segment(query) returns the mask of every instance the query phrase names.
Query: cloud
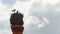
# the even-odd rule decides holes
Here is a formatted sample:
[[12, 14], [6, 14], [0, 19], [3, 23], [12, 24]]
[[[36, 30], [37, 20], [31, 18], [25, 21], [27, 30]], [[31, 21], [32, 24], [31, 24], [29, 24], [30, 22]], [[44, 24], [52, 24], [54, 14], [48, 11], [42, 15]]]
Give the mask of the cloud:
[[29, 29], [29, 30], [32, 29], [33, 30], [38, 29], [45, 26], [47, 23], [48, 25], [49, 20], [46, 19], [48, 18], [43, 17], [43, 20], [39, 20], [39, 18], [35, 16], [30, 16], [27, 18], [25, 18], [24, 23], [25, 31]]
[[22, 1], [26, 2], [27, 1], [27, 2], [30, 1], [30, 0], [19, 0]]
[[[10, 33], [10, 28], [9, 27], [10, 27], [10, 24], [9, 24], [9, 17], [10, 15], [9, 15], [9, 8], [1, 2], [0, 2], [0, 32], [1, 34], [7, 34], [8, 33], [8, 34]], [[9, 32], [9, 33], [8, 32]]]
[[48, 17], [43, 17], [43, 21], [48, 24], [49, 22], [47, 18]]
[[0, 4], [0, 11], [4, 10], [5, 8], [5, 7], [1, 2]]
[[9, 30], [5, 29], [0, 29], [0, 34], [11, 34], [13, 33]]
[[[31, 14], [31, 11], [30, 10], [32, 8], [32, 3], [35, 3], [35, 2], [37, 3], [37, 5], [39, 8], [40, 4], [38, 4], [37, 2], [40, 2], [36, 0], [34, 1], [34, 0], [30, 0], [29, 2], [21, 2], [21, 1], [18, 1], [16, 2], [17, 3], [12, 6], [12, 9], [16, 8], [18, 10], [22, 13], [24, 14], [24, 22], [25, 23], [24, 26], [25, 28], [27, 28], [27, 31], [31, 27], [32, 29], [36, 29], [37, 28], [37, 29], [43, 27], [46, 24], [37, 17], [36, 16], [28, 15]], [[47, 21], [47, 17], [46, 20], [42, 18], [43, 20], [45, 20], [45, 22]], [[35, 10], [35, 9], [32, 9], [32, 10]], [[32, 13], [34, 13], [35, 11], [33, 12]], [[36, 8], [38, 10], [38, 9]], [[37, 2], [36, 1], [37, 1]], [[36, 6], [35, 6], [36, 7]], [[20, 10], [19, 9], [20, 9]], [[43, 22], [43, 23], [42, 22]], [[26, 30], [26, 29], [25, 30]]]
[[49, 20], [45, 17], [41, 18], [44, 19], [40, 22], [42, 23], [38, 25], [39, 28], [42, 27], [46, 26], [45, 25], [50, 23]]
[[[1, 11], [3, 11], [3, 12], [1, 12], [1, 19], [0, 20], [3, 21], [5, 25], [5, 28], [4, 29], [8, 28], [9, 26], [8, 25], [9, 25], [9, 22], [7, 22], [8, 19], [9, 17], [8, 16], [11, 16], [9, 15], [9, 12], [12, 9], [16, 8], [18, 10], [20, 11], [22, 10], [22, 12], [24, 14], [24, 18], [25, 20], [24, 21], [25, 21], [25, 25], [24, 24], [25, 28], [27, 27], [28, 28], [27, 30], [29, 29], [29, 30], [32, 29], [35, 30], [37, 28], [37, 29], [43, 27], [45, 25], [43, 21], [40, 20], [38, 17], [35, 16], [30, 16], [29, 13], [32, 13], [29, 11], [31, 7], [32, 8], [32, 3], [35, 3], [37, 0], [34, 1], [34, 0], [32, 0], [30, 2], [21, 2], [21, 1], [18, 1], [13, 6], [9, 8], [4, 5], [2, 5], [2, 7], [1, 7]], [[21, 7], [21, 10], [20, 10]], [[3, 18], [4, 15], [4, 18]], [[8, 23], [6, 24], [6, 23]], [[31, 28], [29, 29], [29, 28]], [[9, 9], [10, 9], [10, 10]], [[34, 9], [35, 10], [35, 9]], [[3, 10], [4, 10], [4, 11]], [[8, 25], [7, 25], [8, 24]], [[10, 29], [10, 28], [9, 28]]]
[[[1, 12], [0, 12], [0, 24], [4, 24], [0, 26], [4, 26], [4, 29], [0, 31], [2, 31], [1, 34], [3, 34], [3, 31], [4, 29], [7, 29], [6, 31], [4, 31], [6, 34], [8, 33], [9, 34], [11, 31], [10, 31], [10, 24], [8, 20], [9, 20], [10, 14], [12, 14], [10, 13], [12, 9], [16, 8], [18, 10], [22, 13], [24, 14], [24, 22], [25, 24], [24, 24], [24, 27], [25, 27], [25, 32], [29, 33], [28, 32], [31, 32], [31, 30], [33, 31], [34, 30], [34, 32], [33, 33], [35, 33], [35, 30], [39, 30], [39, 33], [40, 33], [40, 30], [39, 29], [41, 29], [42, 28], [43, 31], [42, 33], [45, 34], [45, 33], [43, 33], [44, 32], [47, 30], [47, 26], [48, 26], [48, 29], [49, 31], [48, 32], [51, 32], [52, 31], [54, 33], [51, 29], [52, 28], [54, 31], [57, 31], [55, 30], [57, 28], [53, 26], [53, 25], [56, 25], [56, 24], [54, 24], [56, 22], [57, 23], [57, 22], [60, 22], [60, 21], [58, 21], [56, 22], [55, 20], [58, 20], [58, 19], [55, 19], [55, 17], [57, 18], [56, 16], [57, 16], [56, 14], [58, 14], [56, 13], [57, 11], [60, 11], [60, 10], [59, 10], [60, 8], [59, 8], [58, 4], [59, 5], [59, 0], [57, 1], [57, 0], [43, 0], [43, 1], [40, 1], [40, 0], [31, 0], [27, 2], [21, 2], [22, 1], [16, 0], [16, 3], [12, 4], [14, 6], [8, 7], [4, 5], [3, 3], [0, 3], [0, 5], [1, 7], [0, 7], [1, 9], [0, 9]], [[6, 31], [8, 31], [9, 28], [9, 33], [7, 32]], [[46, 30], [43, 28], [46, 27]], [[47, 25], [47, 24], [50, 24], [50, 25]], [[52, 27], [51, 27], [51, 24], [52, 24]], [[46, 24], [47, 26], [45, 26]], [[46, 16], [48, 16], [46, 17]], [[53, 22], [54, 21], [54, 23]], [[29, 31], [27, 32], [27, 31]], [[24, 33], [24, 34], [26, 34]], [[57, 3], [57, 4], [56, 3]], [[58, 9], [57, 9], [58, 8]], [[55, 11], [56, 11], [56, 12]], [[59, 13], [59, 12], [58, 12]], [[55, 15], [56, 15], [56, 16]], [[58, 17], [59, 18], [59, 17]], [[51, 23], [51, 24], [50, 23]], [[3, 27], [2, 27], [3, 28]], [[59, 27], [58, 28], [59, 28]], [[50, 29], [49, 28], [50, 28]], [[45, 30], [45, 31], [44, 30]], [[31, 33], [30, 34], [31, 34]]]

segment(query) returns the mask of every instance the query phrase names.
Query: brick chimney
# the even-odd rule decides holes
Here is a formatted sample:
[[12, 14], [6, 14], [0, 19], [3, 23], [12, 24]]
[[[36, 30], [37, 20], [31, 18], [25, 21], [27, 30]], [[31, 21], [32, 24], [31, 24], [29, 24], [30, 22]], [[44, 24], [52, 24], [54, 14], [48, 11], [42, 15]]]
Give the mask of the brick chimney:
[[15, 34], [23, 34], [24, 27], [19, 25], [13, 25], [12, 27], [11, 25], [12, 33]]
[[10, 21], [12, 34], [23, 34], [24, 29], [23, 24], [24, 24], [23, 19], [23, 14], [19, 13], [18, 14], [18, 10], [16, 13], [11, 14]]

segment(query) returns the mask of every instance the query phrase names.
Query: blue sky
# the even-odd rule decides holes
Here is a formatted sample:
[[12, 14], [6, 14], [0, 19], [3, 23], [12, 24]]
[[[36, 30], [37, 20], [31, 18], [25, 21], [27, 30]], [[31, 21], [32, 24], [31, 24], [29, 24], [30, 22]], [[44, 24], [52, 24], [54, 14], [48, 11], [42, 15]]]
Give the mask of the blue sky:
[[5, 4], [13, 4], [17, 1], [15, 0], [2, 0], [2, 3]]
[[11, 24], [10, 26], [10, 21], [9, 21], [11, 13], [12, 13], [11, 10], [15, 8], [16, 9], [24, 15], [24, 26], [25, 28], [23, 34], [60, 34], [60, 26], [59, 28], [60, 24], [60, 0], [0, 0], [0, 34], [12, 34], [11, 27], [10, 29]]

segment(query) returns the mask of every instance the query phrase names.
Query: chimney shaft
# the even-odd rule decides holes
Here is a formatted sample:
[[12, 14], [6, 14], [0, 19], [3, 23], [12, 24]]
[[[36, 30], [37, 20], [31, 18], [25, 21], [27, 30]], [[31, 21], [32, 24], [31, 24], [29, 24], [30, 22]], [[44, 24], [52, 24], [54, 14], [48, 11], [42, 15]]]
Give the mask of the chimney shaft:
[[19, 25], [13, 25], [11, 26], [12, 32], [14, 34], [23, 34], [24, 28], [23, 26]]
[[23, 34], [24, 29], [23, 24], [24, 24], [23, 19], [23, 14], [16, 12], [18, 13], [15, 13], [11, 14], [10, 20], [11, 28], [13, 34]]

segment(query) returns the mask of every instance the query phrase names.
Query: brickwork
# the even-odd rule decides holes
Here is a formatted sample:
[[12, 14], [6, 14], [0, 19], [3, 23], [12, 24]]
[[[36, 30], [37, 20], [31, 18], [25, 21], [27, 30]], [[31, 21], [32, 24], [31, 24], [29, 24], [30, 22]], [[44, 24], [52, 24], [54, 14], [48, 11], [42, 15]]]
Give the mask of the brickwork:
[[11, 26], [11, 27], [13, 34], [23, 34], [24, 28], [23, 26], [18, 25], [15, 25]]

